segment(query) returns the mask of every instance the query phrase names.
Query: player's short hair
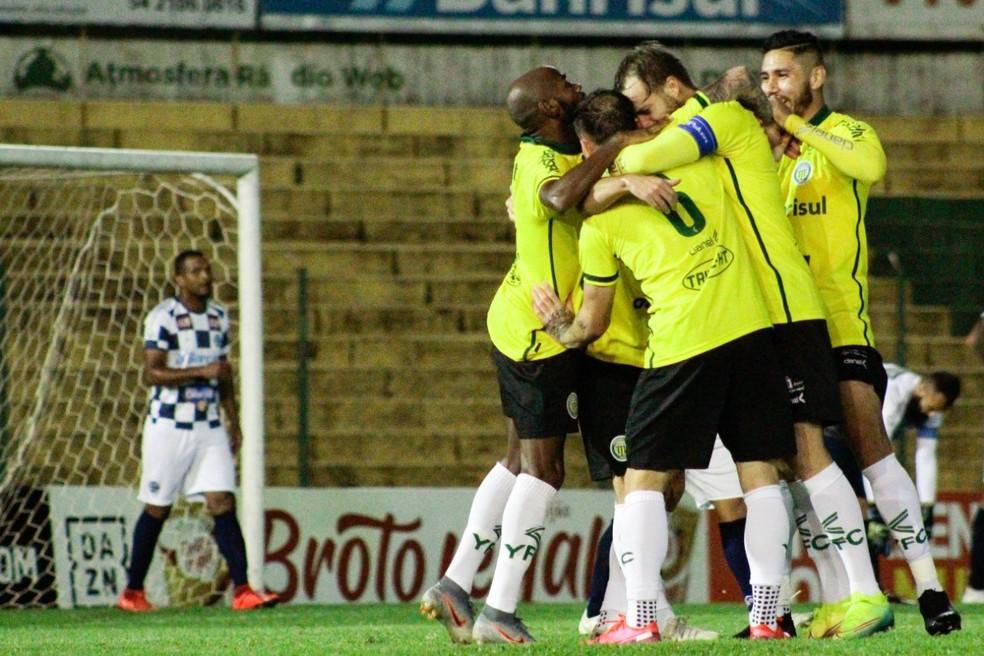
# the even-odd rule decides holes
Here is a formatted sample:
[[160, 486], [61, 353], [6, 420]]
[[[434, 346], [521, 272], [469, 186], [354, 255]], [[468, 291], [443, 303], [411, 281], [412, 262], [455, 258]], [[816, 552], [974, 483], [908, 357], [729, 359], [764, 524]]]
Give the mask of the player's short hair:
[[944, 395], [947, 399], [945, 408], [950, 408], [960, 395], [961, 389], [961, 380], [958, 376], [946, 371], [936, 371], [931, 374], [930, 378], [936, 390]]
[[817, 65], [824, 65], [822, 45], [817, 36], [809, 32], [794, 30], [783, 30], [774, 33], [765, 40], [762, 49], [763, 54], [778, 49], [789, 50], [795, 55], [809, 53], [813, 55]]
[[600, 89], [589, 94], [574, 109], [573, 124], [579, 137], [588, 139], [597, 144], [601, 144], [617, 133], [635, 128], [635, 111], [632, 103], [627, 97], [615, 90]]
[[619, 90], [623, 89], [626, 81], [630, 76], [638, 78], [650, 93], [664, 85], [668, 77], [672, 76], [677, 78], [680, 82], [691, 88], [696, 88], [689, 73], [679, 58], [657, 41], [647, 41], [638, 45], [622, 59], [615, 76], [615, 88]]
[[206, 258], [205, 257], [204, 253], [198, 250], [193, 250], [189, 249], [181, 252], [175, 257], [173, 265], [173, 271], [175, 276], [182, 274], [184, 271], [185, 262], [189, 259], [196, 257]]

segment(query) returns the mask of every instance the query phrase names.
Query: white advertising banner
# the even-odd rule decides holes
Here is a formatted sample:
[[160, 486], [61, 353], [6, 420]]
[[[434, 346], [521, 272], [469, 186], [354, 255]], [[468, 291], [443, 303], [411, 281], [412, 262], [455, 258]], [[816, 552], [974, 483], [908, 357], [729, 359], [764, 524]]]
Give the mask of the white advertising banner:
[[[462, 488], [386, 488], [312, 489], [270, 488], [266, 490], [266, 544], [265, 585], [288, 603], [389, 603], [415, 601], [449, 564], [468, 513], [474, 490]], [[142, 509], [129, 487], [49, 487], [59, 607], [112, 605], [125, 585], [133, 527]], [[537, 551], [520, 551], [531, 563], [522, 593], [526, 601], [569, 602], [586, 599], [597, 541], [611, 519], [612, 493], [604, 491], [562, 490], [551, 504]], [[210, 521], [201, 515], [196, 513], [173, 517], [165, 524], [147, 581], [148, 598], [158, 606], [215, 602], [222, 598], [228, 583], [225, 567], [210, 534]], [[664, 577], [672, 600], [694, 602], [708, 600], [707, 519], [686, 505], [674, 513]], [[494, 551], [489, 551], [475, 582], [480, 597], [486, 593], [491, 580]]]
[[258, 0], [0, 0], [0, 23], [92, 25], [121, 25], [200, 29], [250, 29], [256, 26]]
[[[265, 585], [292, 603], [395, 602], [416, 601], [449, 564], [468, 513], [474, 490], [462, 488], [271, 489], [266, 492], [267, 530]], [[612, 517], [612, 494], [605, 491], [561, 490], [549, 507], [537, 554], [533, 555], [523, 590], [524, 601], [563, 602], [583, 601], [587, 596], [596, 544]], [[706, 524], [694, 509], [681, 508], [674, 516], [670, 546], [664, 575], [671, 598], [694, 602], [707, 600]], [[488, 553], [474, 584], [481, 597], [487, 592], [494, 567], [493, 551]]]
[[852, 0], [846, 3], [847, 15], [847, 34], [849, 39], [942, 40], [946, 41], [965, 40], [981, 42], [984, 38], [984, 0]]
[[[133, 490], [125, 487], [91, 487], [53, 486], [48, 488], [53, 547], [56, 565], [57, 601], [59, 607], [64, 608], [113, 605], [126, 584], [126, 570], [134, 525], [142, 510]], [[169, 602], [163, 591], [163, 558], [156, 557], [146, 582], [148, 597], [155, 604], [165, 605]]]
[[[130, 40], [56, 38], [0, 37], [0, 96], [20, 98], [63, 98], [77, 100], [198, 100], [235, 103], [264, 102], [287, 104], [502, 106], [509, 83], [525, 71], [542, 64], [555, 64], [588, 90], [609, 85], [625, 49], [600, 46], [576, 48], [516, 45], [498, 48], [452, 45], [222, 43], [213, 41]], [[935, 115], [984, 113], [984, 86], [966, 83], [981, 77], [979, 53], [831, 54], [826, 100], [841, 111], [875, 114]], [[758, 47], [683, 47], [677, 51], [699, 86], [712, 81], [731, 65], [744, 64], [756, 71], [762, 58]]]

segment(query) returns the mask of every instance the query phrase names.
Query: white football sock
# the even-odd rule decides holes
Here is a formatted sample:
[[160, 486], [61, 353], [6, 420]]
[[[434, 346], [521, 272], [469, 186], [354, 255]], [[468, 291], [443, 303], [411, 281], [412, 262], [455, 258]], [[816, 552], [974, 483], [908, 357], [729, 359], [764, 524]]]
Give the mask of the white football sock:
[[796, 522], [793, 498], [788, 485], [785, 481], [780, 481], [780, 490], [789, 528], [787, 536], [782, 584], [778, 604], [778, 610], [779, 616], [791, 612], [791, 607], [793, 590], [791, 582], [792, 558], [794, 540], [797, 539]]
[[470, 594], [473, 584], [474, 577], [486, 554], [494, 549], [499, 537], [499, 528], [504, 508], [517, 478], [503, 465], [497, 463], [486, 476], [478, 488], [473, 499], [466, 527], [445, 575]]
[[766, 585], [752, 584], [753, 596], [753, 605], [748, 614], [750, 626], [765, 625], [773, 629], [777, 629], [778, 611], [778, 601], [780, 593], [780, 585]]
[[747, 511], [746, 527], [744, 540], [750, 569], [750, 583], [757, 585], [779, 586], [782, 582], [785, 565], [785, 554], [789, 533], [788, 521], [780, 490], [778, 485], [767, 485], [753, 490], [744, 494]]
[[837, 603], [850, 597], [850, 585], [846, 570], [841, 560], [825, 537], [818, 539], [814, 549], [814, 539], [824, 534], [822, 528], [810, 500], [809, 492], [801, 481], [790, 484], [790, 490], [794, 498], [796, 519], [799, 535], [805, 550], [816, 566], [821, 586], [821, 599], [823, 603]]
[[626, 619], [628, 626], [640, 628], [655, 620], [660, 590], [660, 570], [668, 549], [668, 531], [665, 501], [662, 493], [654, 491], [639, 491], [628, 494], [625, 499], [624, 522], [622, 533], [622, 552], [620, 558], [626, 578], [627, 608]]
[[749, 625], [764, 624], [775, 629], [780, 591], [786, 568], [785, 559], [790, 530], [781, 492], [779, 485], [766, 485], [745, 493], [744, 497], [747, 509], [745, 544], [750, 570], [750, 581], [753, 592], [752, 607], [749, 613]]
[[910, 477], [892, 454], [864, 469], [863, 474], [870, 483], [873, 491], [876, 506], [900, 547], [908, 563], [917, 587], [917, 595], [928, 589], [942, 590], [931, 554], [929, 541], [922, 519], [918, 495]]
[[809, 493], [814, 510], [829, 541], [829, 550], [834, 552], [841, 561], [847, 574], [851, 593], [872, 594], [881, 592], [874, 575], [869, 554], [863, 517], [853, 490], [836, 463], [831, 463], [828, 467], [802, 483]]
[[544, 530], [544, 522], [548, 505], [556, 493], [556, 489], [545, 482], [527, 474], [519, 474], [503, 512], [500, 545], [495, 571], [486, 604], [499, 611], [514, 613], [517, 607], [523, 577], [540, 545]]
[[626, 598], [625, 577], [619, 560], [619, 556], [621, 544], [620, 535], [621, 526], [624, 522], [623, 516], [624, 510], [624, 504], [615, 504], [612, 543], [609, 555], [609, 577], [601, 610], [602, 615], [604, 620], [612, 619], [626, 612]]

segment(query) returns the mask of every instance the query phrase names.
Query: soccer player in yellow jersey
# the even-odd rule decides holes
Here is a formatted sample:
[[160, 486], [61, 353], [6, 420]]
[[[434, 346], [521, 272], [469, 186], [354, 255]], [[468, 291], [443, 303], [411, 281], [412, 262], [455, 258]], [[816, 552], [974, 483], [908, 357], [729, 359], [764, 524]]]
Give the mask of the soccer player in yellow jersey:
[[760, 79], [762, 91], [769, 97], [776, 122], [800, 144], [797, 158], [782, 157], [778, 173], [789, 220], [796, 232], [798, 243], [816, 280], [827, 312], [827, 321], [840, 381], [840, 391], [848, 439], [874, 494], [876, 506], [892, 528], [915, 580], [926, 629], [930, 634], [943, 634], [960, 629], [960, 619], [940, 585], [922, 519], [917, 491], [906, 471], [897, 461], [881, 418], [880, 407], [887, 381], [868, 318], [867, 253], [864, 219], [870, 187], [885, 175], [886, 157], [872, 127], [847, 115], [831, 111], [825, 104], [823, 90], [826, 74], [820, 43], [813, 34], [789, 30], [773, 34], [764, 44]]
[[[487, 317], [507, 431], [507, 455], [490, 471], [477, 490], [461, 542], [444, 577], [424, 593], [420, 608], [425, 615], [442, 622], [455, 642], [529, 643], [534, 640], [515, 613], [524, 575], [541, 542], [546, 509], [564, 479], [563, 450], [566, 434], [577, 431], [576, 371], [579, 358], [546, 334], [532, 309], [530, 290], [534, 284], [547, 283], [562, 298], [568, 297], [580, 279], [577, 246], [581, 217], [576, 207], [609, 166], [630, 135], [620, 135], [598, 149], [590, 158], [582, 159], [570, 116], [584, 93], [555, 68], [539, 66], [511, 83], [506, 101], [510, 117], [524, 133], [514, 162], [511, 189], [516, 223], [516, 259], [493, 300]], [[475, 619], [469, 598], [475, 574], [486, 553], [494, 549], [498, 540], [500, 546], [492, 582], [482, 614]]]
[[[633, 392], [643, 366], [649, 333], [646, 325], [648, 302], [633, 274], [620, 262], [608, 328], [603, 335], [587, 346], [578, 376], [579, 425], [590, 476], [596, 483], [611, 481], [615, 497], [614, 517], [609, 539], [602, 542], [605, 552], [598, 556], [608, 558], [608, 577], [603, 598], [595, 599], [600, 606], [592, 632], [596, 635], [611, 627], [625, 612], [625, 584], [617, 558], [617, 548], [611, 548], [612, 539], [618, 544], [624, 502], [624, 478], [626, 467], [625, 429]], [[611, 122], [621, 114], [611, 111], [610, 103], [619, 101], [626, 106], [629, 118], [633, 115], [631, 105], [622, 95], [595, 91], [579, 104], [574, 116], [574, 124], [584, 155], [591, 157], [598, 147], [624, 127], [620, 122]], [[661, 586], [659, 593], [657, 611], [662, 638], [670, 640], [707, 640], [719, 637], [717, 633], [699, 628], [676, 616]], [[718, 485], [715, 491], [727, 488], [729, 496], [742, 496], [730, 456], [725, 456], [731, 466], [729, 486]], [[671, 511], [682, 492], [682, 485], [677, 485], [667, 504]], [[634, 196], [646, 185], [629, 180], [626, 186]], [[579, 307], [582, 293], [575, 296], [574, 307]], [[723, 447], [714, 454], [720, 461], [720, 452], [727, 453]], [[673, 208], [671, 203], [663, 208], [668, 212]], [[728, 476], [717, 472], [717, 480]], [[630, 119], [629, 130], [635, 126]], [[641, 197], [651, 201], [644, 192]]]
[[851, 596], [843, 603], [843, 620], [836, 625], [838, 637], [860, 637], [892, 626], [893, 613], [875, 578], [868, 555], [863, 518], [849, 483], [824, 447], [822, 427], [841, 420], [840, 404], [823, 306], [815, 284], [786, 219], [772, 149], [758, 119], [735, 100], [712, 103], [695, 89], [686, 68], [673, 54], [658, 44], [644, 43], [622, 60], [615, 82], [632, 101], [643, 122], [664, 120], [669, 111], [670, 126], [649, 142], [628, 147], [619, 155], [616, 165], [621, 172], [656, 172], [709, 157], [723, 182], [752, 260], [757, 282], [768, 303], [795, 423], [797, 454], [791, 461], [800, 480], [790, 485], [799, 513], [808, 518], [811, 528], [844, 537], [834, 543], [850, 580]]
[[[643, 204], [624, 201], [584, 222], [579, 243], [585, 285], [583, 304], [575, 317], [548, 288], [534, 290], [534, 302], [548, 332], [568, 348], [582, 348], [605, 333], [610, 321], [621, 261], [633, 273], [649, 303], [649, 338], [642, 373], [634, 391], [626, 432], [628, 464], [625, 480], [624, 532], [619, 557], [626, 575], [628, 606], [625, 622], [600, 636], [597, 643], [608, 644], [655, 641], [660, 636], [656, 616], [659, 572], [668, 544], [664, 491], [674, 472], [707, 467], [717, 433], [735, 458], [748, 508], [748, 542], [753, 584], [752, 633], [757, 638], [783, 638], [776, 625], [776, 609], [789, 530], [775, 467], [768, 461], [794, 453], [790, 408], [786, 401], [768, 313], [754, 276], [754, 270], [713, 163], [702, 162], [667, 173], [680, 179], [678, 209], [664, 215]], [[621, 115], [623, 124], [634, 122], [632, 107], [612, 102], [610, 111]]]

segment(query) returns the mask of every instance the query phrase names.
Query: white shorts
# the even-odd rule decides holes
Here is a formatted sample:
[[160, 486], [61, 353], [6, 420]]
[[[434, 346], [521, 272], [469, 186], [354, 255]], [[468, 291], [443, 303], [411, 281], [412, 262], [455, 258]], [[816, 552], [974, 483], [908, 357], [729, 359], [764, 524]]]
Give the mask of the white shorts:
[[142, 469], [138, 500], [144, 503], [159, 506], [171, 506], [181, 494], [188, 498], [200, 497], [205, 492], [235, 491], [235, 466], [227, 432], [223, 426], [212, 428], [205, 426], [187, 430], [176, 429], [171, 421], [159, 420], [154, 424], [148, 417], [144, 424], [142, 443]]
[[718, 436], [715, 441], [709, 465], [706, 469], [696, 470], [691, 469], [685, 470], [685, 489], [693, 497], [698, 508], [711, 508], [714, 500], [719, 500], [744, 497], [733, 458]]

